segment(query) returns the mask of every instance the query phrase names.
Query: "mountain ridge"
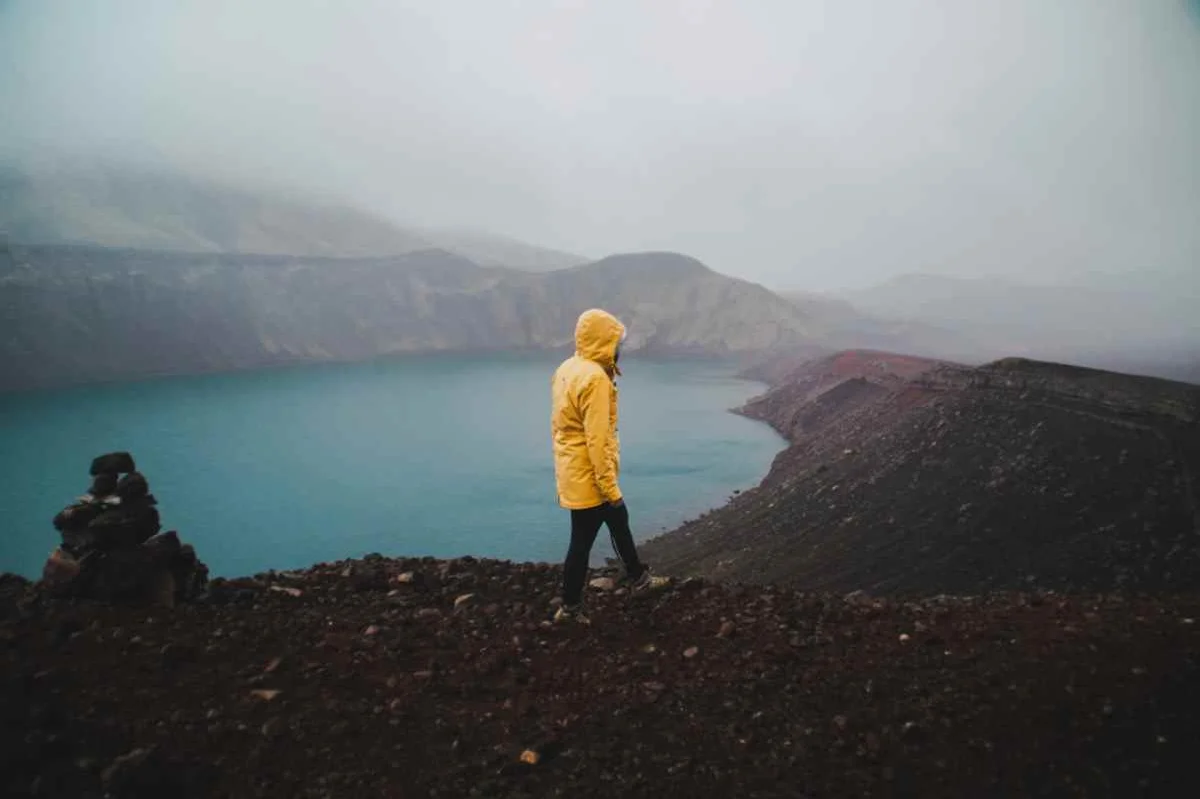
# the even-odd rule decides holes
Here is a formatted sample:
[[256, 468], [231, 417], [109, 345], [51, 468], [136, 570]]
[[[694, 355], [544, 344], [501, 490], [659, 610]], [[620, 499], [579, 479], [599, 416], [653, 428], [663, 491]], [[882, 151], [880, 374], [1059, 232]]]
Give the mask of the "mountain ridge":
[[764, 483], [724, 506], [644, 544], [648, 558], [680, 573], [732, 579], [781, 580], [786, 585], [820, 590], [926, 594], [1033, 587], [1061, 591], [1194, 590], [1200, 586], [1200, 428], [1200, 388], [1185, 383], [1019, 359], [972, 367], [881, 353], [848, 352], [775, 371], [774, 386], [740, 411], [770, 424], [792, 443], [776, 458]]
[[673, 253], [625, 254], [570, 269], [540, 273], [481, 267], [460, 255], [427, 248], [399, 256], [350, 259], [233, 253], [182, 253], [51, 245], [8, 245], [0, 262], [0, 306], [5, 312], [0, 329], [0, 389], [8, 390], [164, 374], [251, 368], [304, 361], [359, 360], [394, 354], [447, 351], [551, 350], [572, 347], [575, 317], [588, 307], [603, 306], [618, 314], [629, 325], [629, 353], [735, 355], [796, 345], [819, 336], [820, 330], [798, 309], [759, 285], [718, 274], [694, 259]]

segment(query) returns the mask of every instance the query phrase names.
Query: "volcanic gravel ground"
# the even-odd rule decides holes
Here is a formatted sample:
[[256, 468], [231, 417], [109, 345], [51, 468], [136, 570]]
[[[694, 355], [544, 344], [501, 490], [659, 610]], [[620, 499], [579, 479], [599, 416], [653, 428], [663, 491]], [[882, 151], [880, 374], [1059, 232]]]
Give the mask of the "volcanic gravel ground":
[[1195, 756], [1200, 735], [1200, 597], [1155, 598], [1011, 594], [905, 602], [687, 581], [654, 596], [588, 589], [592, 626], [545, 626], [561, 573], [557, 566], [479, 561], [394, 560], [372, 557], [214, 585], [208, 602], [170, 610], [111, 607], [41, 598], [35, 589], [8, 580], [0, 634], [4, 678], [0, 704], [0, 791], [8, 796], [451, 797], [478, 796], [1194, 796]]

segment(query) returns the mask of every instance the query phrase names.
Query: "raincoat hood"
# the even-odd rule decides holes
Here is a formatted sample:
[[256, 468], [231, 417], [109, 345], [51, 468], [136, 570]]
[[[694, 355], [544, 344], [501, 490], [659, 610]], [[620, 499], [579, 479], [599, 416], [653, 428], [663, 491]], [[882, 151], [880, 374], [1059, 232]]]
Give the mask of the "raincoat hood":
[[620, 373], [616, 365], [616, 355], [618, 346], [625, 340], [626, 328], [616, 317], [601, 309], [591, 309], [582, 313], [578, 319], [575, 331], [576, 354], [595, 362], [610, 372]]

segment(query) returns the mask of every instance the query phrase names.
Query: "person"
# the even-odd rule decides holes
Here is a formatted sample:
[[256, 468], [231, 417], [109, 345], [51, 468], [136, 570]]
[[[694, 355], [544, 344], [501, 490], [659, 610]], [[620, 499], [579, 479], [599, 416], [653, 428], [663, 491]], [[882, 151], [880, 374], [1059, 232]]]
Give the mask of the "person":
[[620, 458], [618, 430], [618, 394], [615, 378], [621, 374], [618, 364], [627, 329], [613, 314], [595, 308], [582, 312], [575, 327], [575, 353], [558, 367], [552, 377], [551, 427], [557, 496], [560, 506], [570, 511], [571, 538], [564, 564], [562, 602], [554, 617], [556, 622], [572, 621], [590, 623], [581, 606], [591, 550], [601, 525], [608, 527], [612, 544], [635, 591], [662, 588], [669, 584], [669, 579], [655, 575], [640, 561], [629, 524], [629, 513], [619, 484]]

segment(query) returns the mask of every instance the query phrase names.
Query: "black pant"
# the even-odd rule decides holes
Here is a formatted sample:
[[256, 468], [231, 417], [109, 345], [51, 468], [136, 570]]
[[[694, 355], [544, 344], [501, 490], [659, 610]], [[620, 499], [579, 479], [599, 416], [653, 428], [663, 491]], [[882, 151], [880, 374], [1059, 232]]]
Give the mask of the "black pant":
[[563, 602], [567, 605], [576, 605], [580, 603], [587, 574], [590, 555], [595, 539], [602, 524], [607, 525], [614, 548], [625, 566], [626, 572], [630, 579], [636, 579], [642, 575], [644, 568], [639, 559], [630, 528], [628, 509], [623, 503], [619, 508], [607, 504], [592, 508], [571, 511], [571, 540], [564, 566], [563, 589]]

